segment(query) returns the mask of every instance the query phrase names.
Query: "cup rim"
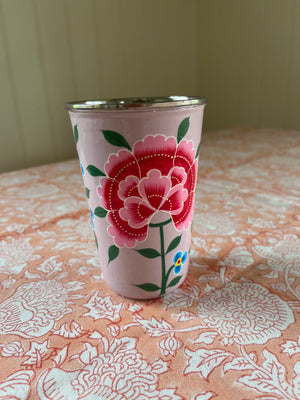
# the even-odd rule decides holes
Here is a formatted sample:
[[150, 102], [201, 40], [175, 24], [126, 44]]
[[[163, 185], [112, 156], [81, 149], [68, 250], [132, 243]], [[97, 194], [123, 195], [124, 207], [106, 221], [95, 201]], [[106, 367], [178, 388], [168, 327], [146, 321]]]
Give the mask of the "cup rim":
[[109, 99], [87, 100], [73, 101], [65, 103], [64, 107], [69, 111], [89, 111], [94, 110], [98, 111], [109, 110], [124, 110], [147, 109], [160, 109], [178, 107], [207, 105], [207, 98], [200, 96], [159, 96], [157, 97], [135, 97], [113, 98]]

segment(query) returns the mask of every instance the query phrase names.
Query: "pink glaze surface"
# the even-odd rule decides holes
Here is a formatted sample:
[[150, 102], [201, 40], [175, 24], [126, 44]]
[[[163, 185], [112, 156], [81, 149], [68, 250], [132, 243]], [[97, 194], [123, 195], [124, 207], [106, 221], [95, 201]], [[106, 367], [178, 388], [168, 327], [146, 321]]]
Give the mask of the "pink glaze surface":
[[196, 185], [199, 147], [201, 136], [204, 105], [158, 110], [146, 110], [70, 111], [70, 115], [83, 176], [84, 185], [88, 198], [98, 248], [100, 263], [105, 281], [110, 287], [123, 296], [142, 299], [157, 297], [174, 290], [183, 282], [188, 269], [191, 238], [191, 224], [193, 216], [194, 196]]

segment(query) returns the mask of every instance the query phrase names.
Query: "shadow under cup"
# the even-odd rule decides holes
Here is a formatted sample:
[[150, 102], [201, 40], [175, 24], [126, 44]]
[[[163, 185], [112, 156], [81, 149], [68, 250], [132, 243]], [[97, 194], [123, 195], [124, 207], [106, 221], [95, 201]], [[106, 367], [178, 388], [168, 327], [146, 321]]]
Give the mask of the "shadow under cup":
[[138, 299], [155, 298], [175, 290], [184, 280], [188, 270], [195, 191], [197, 179], [198, 157], [204, 108], [207, 102], [203, 97], [172, 96], [153, 98], [133, 98], [72, 102], [65, 105], [69, 113], [72, 125], [86, 193], [98, 250], [100, 263], [106, 283], [116, 292], [126, 297]]

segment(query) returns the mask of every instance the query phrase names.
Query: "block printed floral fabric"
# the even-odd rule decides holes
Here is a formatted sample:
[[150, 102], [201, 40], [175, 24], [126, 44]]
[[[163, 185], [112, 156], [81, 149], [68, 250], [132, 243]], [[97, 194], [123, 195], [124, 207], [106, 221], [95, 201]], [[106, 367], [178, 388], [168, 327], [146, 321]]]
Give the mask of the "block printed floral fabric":
[[[79, 163], [75, 160], [4, 174], [0, 176], [0, 384], [0, 400], [147, 400], [208, 400], [212, 399], [257, 400], [300, 400], [300, 132], [290, 131], [239, 129], [204, 134], [200, 152], [190, 268], [187, 278], [180, 288], [164, 297], [149, 301], [134, 301], [117, 296], [104, 283], [99, 267], [90, 214], [85, 197]], [[188, 254], [177, 252], [173, 260], [178, 269], [185, 261]]]

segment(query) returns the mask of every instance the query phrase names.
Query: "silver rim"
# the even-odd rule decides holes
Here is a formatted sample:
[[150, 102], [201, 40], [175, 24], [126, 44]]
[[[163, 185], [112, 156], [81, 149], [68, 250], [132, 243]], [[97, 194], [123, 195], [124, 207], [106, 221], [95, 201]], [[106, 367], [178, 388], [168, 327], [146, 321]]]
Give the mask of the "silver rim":
[[204, 97], [192, 96], [193, 97], [185, 96], [168, 96], [166, 97], [146, 97], [106, 99], [85, 101], [81, 101], [69, 102], [65, 104], [65, 108], [70, 111], [109, 110], [127, 110], [144, 108], [145, 109], [158, 109], [176, 107], [206, 105], [208, 100]]

